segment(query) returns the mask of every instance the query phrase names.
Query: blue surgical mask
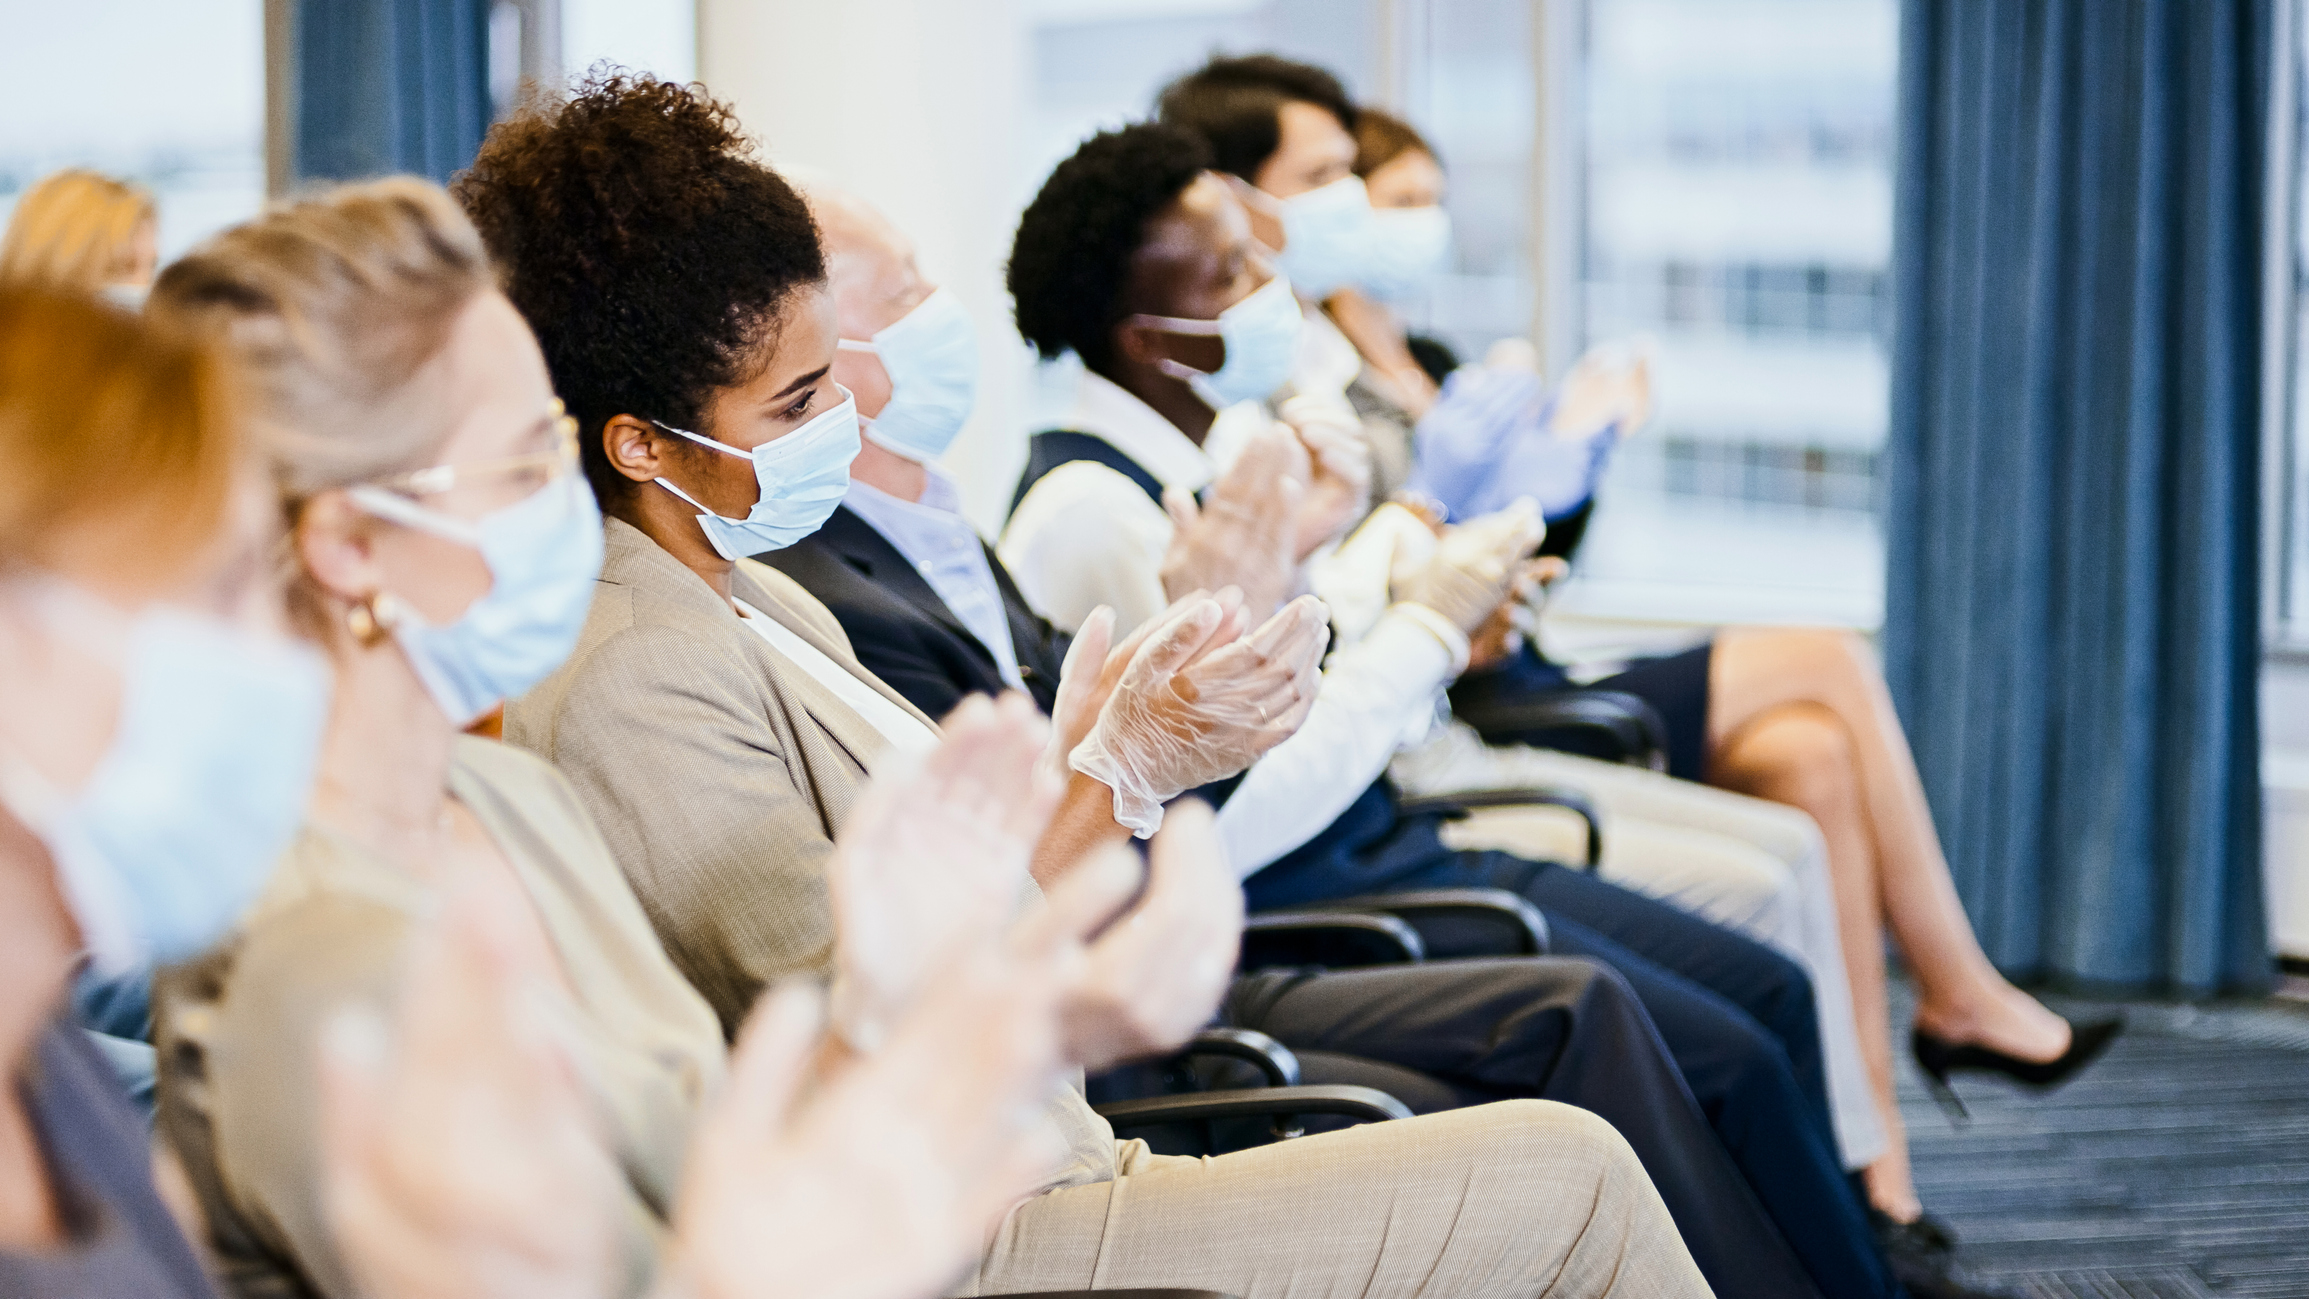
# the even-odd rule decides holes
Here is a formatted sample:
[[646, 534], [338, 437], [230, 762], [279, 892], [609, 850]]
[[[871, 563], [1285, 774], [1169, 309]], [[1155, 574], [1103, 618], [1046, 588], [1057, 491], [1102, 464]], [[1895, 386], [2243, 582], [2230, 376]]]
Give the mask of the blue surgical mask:
[[816, 532], [838, 507], [849, 489], [849, 468], [860, 450], [860, 428], [852, 393], [836, 384], [842, 402], [794, 431], [754, 447], [750, 452], [659, 422], [658, 427], [720, 452], [752, 460], [758, 485], [759, 497], [744, 520], [719, 517], [663, 476], [653, 481], [702, 512], [696, 517], [708, 541], [723, 559], [735, 560], [786, 547]]
[[1374, 236], [1369, 254], [1355, 282], [1381, 300], [1398, 301], [1418, 291], [1448, 264], [1452, 235], [1451, 221], [1447, 209], [1434, 206], [1374, 209], [1372, 216]]
[[942, 287], [929, 295], [898, 321], [874, 334], [871, 342], [840, 340], [840, 349], [877, 354], [891, 382], [891, 396], [879, 414], [861, 421], [864, 437], [899, 455], [924, 464], [937, 459], [949, 448], [973, 409], [979, 366], [977, 339], [973, 321], [957, 296]]
[[1276, 260], [1300, 290], [1319, 300], [1357, 280], [1373, 253], [1375, 238], [1373, 212], [1362, 179], [1350, 176], [1282, 201], [1285, 245]]
[[109, 747], [81, 789], [65, 792], [14, 755], [0, 751], [0, 801], [44, 843], [99, 973], [110, 975], [191, 958], [225, 935], [260, 892], [303, 819], [327, 714], [331, 678], [326, 662], [312, 647], [277, 636], [260, 636], [209, 617], [161, 608], [131, 617], [115, 613], [91, 596], [58, 584], [46, 602], [75, 624], [117, 623], [109, 636], [77, 638], [119, 663], [122, 704]]
[[430, 695], [453, 724], [463, 728], [496, 705], [524, 693], [558, 668], [573, 650], [585, 622], [605, 552], [602, 519], [591, 491], [578, 473], [566, 471], [524, 499], [472, 522], [426, 509], [404, 496], [369, 485], [350, 489], [354, 503], [381, 518], [479, 550], [491, 574], [491, 587], [446, 626], [427, 623], [405, 600], [379, 599], [375, 609], [380, 622], [388, 627]]
[[1225, 347], [1221, 367], [1207, 375], [1166, 357], [1157, 362], [1164, 373], [1185, 380], [1205, 403], [1217, 409], [1270, 396], [1292, 377], [1304, 317], [1288, 276], [1278, 273], [1259, 289], [1222, 311], [1216, 321], [1138, 315], [1135, 320], [1166, 332], [1219, 336]]

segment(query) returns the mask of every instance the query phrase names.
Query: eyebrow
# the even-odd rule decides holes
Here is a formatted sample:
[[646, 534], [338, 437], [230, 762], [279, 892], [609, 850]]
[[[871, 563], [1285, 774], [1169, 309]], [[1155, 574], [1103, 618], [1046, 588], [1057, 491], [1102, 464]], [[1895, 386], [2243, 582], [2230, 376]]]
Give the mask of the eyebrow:
[[775, 401], [785, 398], [826, 377], [830, 372], [829, 364], [799, 378], [768, 400]]

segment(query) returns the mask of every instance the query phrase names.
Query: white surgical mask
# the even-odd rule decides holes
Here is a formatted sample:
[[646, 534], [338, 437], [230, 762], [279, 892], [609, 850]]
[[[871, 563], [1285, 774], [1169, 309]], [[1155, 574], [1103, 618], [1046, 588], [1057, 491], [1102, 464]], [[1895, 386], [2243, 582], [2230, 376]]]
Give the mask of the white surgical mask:
[[815, 532], [837, 508], [849, 489], [849, 469], [860, 448], [860, 427], [852, 393], [836, 384], [841, 402], [787, 435], [759, 444], [749, 452], [658, 421], [658, 427], [725, 454], [752, 460], [760, 495], [746, 517], [734, 520], [717, 515], [663, 476], [653, 481], [699, 510], [698, 523], [717, 554], [731, 561], [787, 547]]
[[1282, 201], [1285, 246], [1276, 260], [1301, 292], [1319, 300], [1356, 281], [1373, 254], [1376, 237], [1372, 210], [1362, 178], [1350, 176]]
[[891, 382], [891, 396], [879, 414], [861, 421], [864, 437], [903, 457], [925, 463], [938, 459], [951, 445], [973, 408], [979, 363], [976, 328], [958, 296], [940, 287], [899, 320], [874, 334], [871, 342], [839, 340], [841, 350], [872, 352], [878, 356]]
[[1373, 238], [1370, 252], [1355, 281], [1380, 300], [1397, 301], [1410, 296], [1445, 269], [1450, 255], [1452, 228], [1449, 212], [1438, 204], [1422, 207], [1373, 209]]
[[326, 662], [314, 648], [281, 636], [256, 634], [212, 617], [162, 607], [126, 616], [61, 581], [38, 595], [52, 622], [83, 647], [116, 663], [121, 676], [121, 705], [111, 743], [78, 790], [63, 790], [18, 756], [0, 749], [0, 802], [43, 842], [99, 973], [109, 975], [191, 958], [225, 935], [261, 890], [303, 819], [327, 712], [331, 678]]
[[562, 473], [524, 499], [471, 522], [424, 508], [406, 497], [374, 486], [355, 487], [348, 492], [355, 503], [376, 516], [470, 547], [482, 554], [492, 585], [449, 624], [427, 623], [405, 600], [380, 601], [378, 611], [432, 697], [455, 726], [464, 727], [501, 702], [524, 693], [558, 668], [574, 648], [585, 622], [605, 551], [602, 519], [592, 491], [574, 470]]
[[1290, 279], [1279, 272], [1260, 288], [1221, 312], [1215, 321], [1141, 315], [1134, 320], [1166, 332], [1219, 337], [1224, 345], [1224, 356], [1220, 369], [1206, 374], [1165, 357], [1157, 363], [1164, 373], [1187, 381], [1201, 399], [1215, 410], [1271, 395], [1291, 377], [1304, 318]]

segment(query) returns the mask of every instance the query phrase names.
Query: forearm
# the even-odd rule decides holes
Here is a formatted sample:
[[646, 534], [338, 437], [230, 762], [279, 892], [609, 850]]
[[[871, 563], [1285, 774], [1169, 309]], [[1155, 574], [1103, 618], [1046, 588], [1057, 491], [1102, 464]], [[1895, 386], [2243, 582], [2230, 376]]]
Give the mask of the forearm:
[[1436, 694], [1448, 680], [1456, 655], [1424, 623], [1392, 611], [1382, 617], [1363, 641], [1340, 652], [1324, 674], [1318, 699], [1299, 731], [1254, 764], [1218, 816], [1219, 831], [1239, 876], [1247, 876], [1319, 835], [1380, 775], [1405, 736], [1431, 716]]
[[1047, 888], [1075, 864], [1096, 849], [1130, 838], [1131, 831], [1114, 820], [1113, 791], [1106, 785], [1079, 772], [1072, 772], [1056, 813], [1037, 846], [1030, 868], [1038, 884]]

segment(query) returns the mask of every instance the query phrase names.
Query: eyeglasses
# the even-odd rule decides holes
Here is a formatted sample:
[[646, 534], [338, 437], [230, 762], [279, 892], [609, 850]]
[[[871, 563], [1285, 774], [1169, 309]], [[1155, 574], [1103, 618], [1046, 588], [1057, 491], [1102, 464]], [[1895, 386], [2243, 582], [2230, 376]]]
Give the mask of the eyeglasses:
[[563, 403], [558, 399], [551, 401], [538, 424], [532, 427], [545, 429], [555, 442], [552, 450], [465, 464], [436, 465], [373, 482], [372, 486], [411, 497], [437, 495], [474, 482], [518, 475], [535, 475], [539, 486], [576, 469], [579, 458], [576, 420], [566, 414]]

